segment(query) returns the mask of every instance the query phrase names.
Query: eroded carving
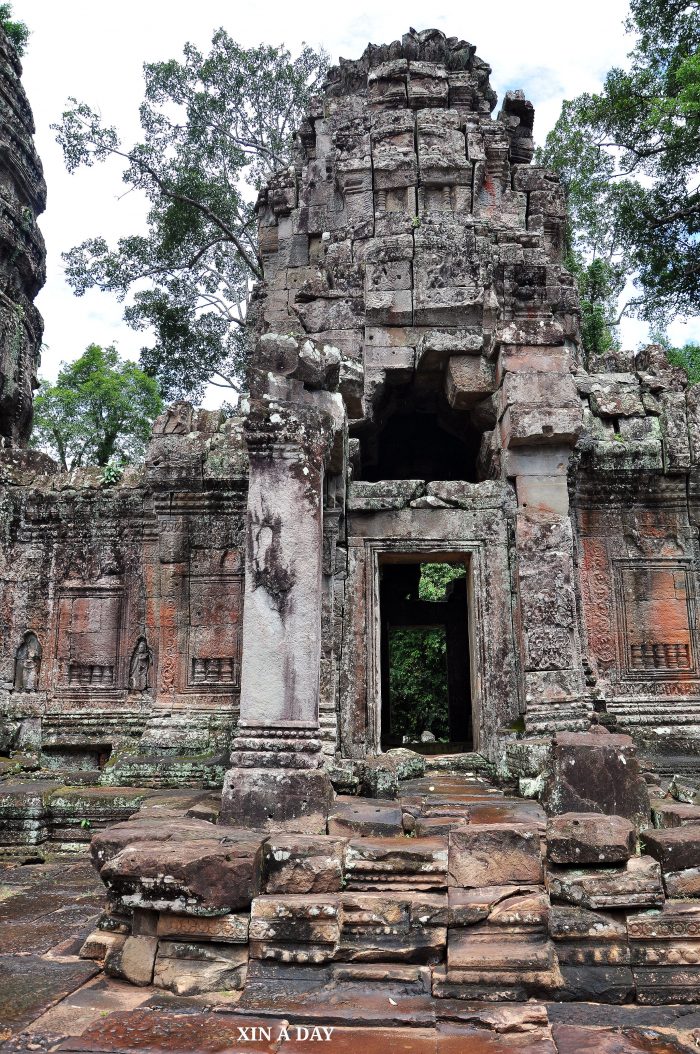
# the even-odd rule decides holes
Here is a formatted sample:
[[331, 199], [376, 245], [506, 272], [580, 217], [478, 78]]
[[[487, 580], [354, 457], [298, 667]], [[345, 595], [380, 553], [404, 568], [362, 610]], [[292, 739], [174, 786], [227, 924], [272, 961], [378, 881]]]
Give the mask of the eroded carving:
[[143, 692], [149, 688], [149, 672], [151, 664], [151, 653], [146, 638], [141, 635], [136, 644], [130, 661], [128, 687], [130, 691]]
[[16, 651], [14, 687], [15, 691], [34, 692], [38, 690], [42, 653], [42, 649], [37, 636], [33, 631], [28, 631], [23, 636], [22, 641]]

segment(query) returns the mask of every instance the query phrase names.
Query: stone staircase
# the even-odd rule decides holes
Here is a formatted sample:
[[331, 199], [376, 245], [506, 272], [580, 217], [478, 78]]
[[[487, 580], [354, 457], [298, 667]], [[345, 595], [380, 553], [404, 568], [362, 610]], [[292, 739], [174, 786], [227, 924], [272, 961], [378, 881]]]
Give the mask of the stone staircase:
[[[283, 1004], [287, 1015], [341, 1022], [356, 1004], [374, 1021], [430, 1020], [440, 1006], [544, 1000], [658, 1004], [700, 1002], [700, 899], [700, 809], [659, 799], [654, 806], [658, 831], [644, 833], [641, 845], [629, 819], [582, 812], [547, 818], [537, 802], [510, 797], [478, 773], [442, 771], [441, 762], [423, 777], [402, 782], [396, 800], [337, 796], [323, 836], [217, 827], [196, 816], [198, 811], [146, 800], [137, 815], [94, 838], [91, 852], [110, 896], [111, 909], [86, 943], [82, 954], [101, 962], [110, 976], [162, 988], [179, 995], [239, 989], [238, 1013], [275, 1016]], [[673, 899], [665, 886], [683, 881], [684, 899]]]

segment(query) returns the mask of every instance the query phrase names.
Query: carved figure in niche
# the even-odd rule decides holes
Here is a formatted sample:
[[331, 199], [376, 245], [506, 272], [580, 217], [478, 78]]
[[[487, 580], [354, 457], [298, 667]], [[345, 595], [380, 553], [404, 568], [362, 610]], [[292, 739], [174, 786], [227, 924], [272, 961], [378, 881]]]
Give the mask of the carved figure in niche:
[[128, 685], [130, 691], [135, 691], [142, 692], [148, 690], [148, 676], [151, 663], [151, 653], [145, 637], [141, 636], [138, 639], [132, 655], [130, 664]]
[[14, 690], [32, 692], [37, 690], [42, 653], [42, 649], [37, 636], [33, 631], [27, 631], [23, 636], [22, 641], [17, 650], [15, 660], [15, 673]]

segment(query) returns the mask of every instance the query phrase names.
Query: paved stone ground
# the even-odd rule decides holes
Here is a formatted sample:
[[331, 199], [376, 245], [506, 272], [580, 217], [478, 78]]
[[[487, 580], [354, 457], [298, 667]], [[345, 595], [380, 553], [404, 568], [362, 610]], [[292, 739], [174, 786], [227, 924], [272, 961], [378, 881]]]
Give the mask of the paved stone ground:
[[[617, 1007], [588, 1004], [467, 1005], [427, 998], [420, 1008], [376, 996], [359, 1005], [343, 1005], [335, 995], [325, 1004], [281, 1007], [288, 1017], [253, 1017], [235, 1013], [237, 994], [176, 998], [150, 988], [138, 988], [103, 977], [92, 963], [78, 959], [78, 949], [104, 904], [101, 887], [87, 860], [82, 859], [31, 865], [8, 865], [0, 870], [0, 1041], [1, 1054], [35, 1051], [60, 1051], [69, 1054], [104, 1052], [206, 1052], [299, 1054], [320, 1048], [334, 1054], [530, 1054], [696, 1054], [700, 1048], [700, 1007]], [[324, 1027], [333, 1029], [329, 1041], [324, 1041]]]

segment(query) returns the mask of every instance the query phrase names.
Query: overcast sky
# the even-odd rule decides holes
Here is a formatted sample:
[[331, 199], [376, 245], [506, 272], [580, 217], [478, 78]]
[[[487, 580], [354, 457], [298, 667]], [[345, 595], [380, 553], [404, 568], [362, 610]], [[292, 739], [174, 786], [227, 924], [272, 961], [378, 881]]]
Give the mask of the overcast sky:
[[[608, 68], [623, 63], [631, 45], [622, 28], [628, 4], [623, 0], [591, 0], [579, 5], [556, 0], [443, 1], [437, 9], [425, 0], [356, 0], [348, 4], [276, 0], [196, 0], [122, 0], [114, 5], [87, 0], [14, 0], [14, 14], [28, 24], [32, 33], [24, 60], [24, 84], [35, 116], [37, 148], [43, 162], [48, 185], [48, 208], [39, 221], [48, 246], [47, 283], [37, 302], [46, 322], [41, 374], [54, 378], [59, 362], [76, 358], [89, 343], [116, 344], [122, 353], [135, 357], [145, 338], [122, 322], [122, 306], [111, 295], [94, 291], [76, 299], [64, 280], [61, 253], [88, 237], [100, 234], [112, 241], [143, 227], [144, 207], [135, 194], [125, 196], [119, 166], [99, 166], [68, 176], [49, 125], [58, 120], [69, 95], [91, 104], [130, 141], [138, 135], [138, 105], [142, 99], [142, 63], [178, 57], [186, 40], [206, 49], [214, 29], [223, 26], [243, 46], [283, 43], [294, 53], [303, 42], [325, 47], [332, 57], [358, 58], [367, 43], [388, 43], [410, 28], [434, 26], [472, 42], [493, 69], [492, 82], [501, 99], [506, 89], [522, 88], [536, 106], [535, 135], [539, 143], [555, 122], [562, 100], [599, 87]], [[676, 342], [700, 338], [700, 326], [676, 324], [669, 331]], [[623, 332], [624, 343], [634, 347], [647, 334], [644, 327], [632, 321]]]

